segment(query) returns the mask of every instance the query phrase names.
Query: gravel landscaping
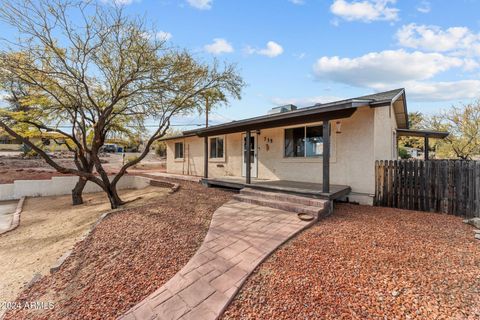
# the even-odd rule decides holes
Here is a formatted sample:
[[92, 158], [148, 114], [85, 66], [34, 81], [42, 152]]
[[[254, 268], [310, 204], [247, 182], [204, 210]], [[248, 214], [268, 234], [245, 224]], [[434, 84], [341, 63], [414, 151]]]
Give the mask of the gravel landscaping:
[[74, 247], [72, 255], [56, 273], [42, 278], [31, 287], [22, 292], [16, 302], [54, 302], [54, 308], [47, 310], [24, 309], [11, 311], [6, 314], [6, 319], [115, 319], [162, 285], [172, 277], [185, 265], [201, 244], [208, 229], [211, 216], [216, 209], [231, 198], [231, 193], [216, 189], [207, 189], [196, 183], [183, 182], [179, 191], [158, 201], [153, 200], [145, 206], [129, 209], [110, 215], [99, 224], [91, 235]]
[[[43, 275], [48, 274], [50, 268], [64, 253], [72, 248], [94, 224], [103, 213], [111, 210], [105, 193], [85, 193], [84, 198], [84, 205], [71, 206], [71, 195], [31, 198], [26, 198], [20, 218], [20, 225], [16, 229], [0, 235], [0, 303], [14, 300], [21, 291], [24, 285], [30, 281], [37, 274]], [[154, 187], [150, 187], [140, 190], [120, 190], [120, 194], [125, 201], [132, 201], [126, 206], [135, 206], [167, 195], [169, 189]], [[0, 304], [0, 314], [6, 309]]]
[[461, 218], [439, 214], [384, 208], [341, 204], [335, 207], [334, 215], [320, 222], [284, 246], [257, 268], [224, 314], [222, 319], [467, 319], [480, 319], [480, 242], [473, 237], [473, 227], [463, 224]]

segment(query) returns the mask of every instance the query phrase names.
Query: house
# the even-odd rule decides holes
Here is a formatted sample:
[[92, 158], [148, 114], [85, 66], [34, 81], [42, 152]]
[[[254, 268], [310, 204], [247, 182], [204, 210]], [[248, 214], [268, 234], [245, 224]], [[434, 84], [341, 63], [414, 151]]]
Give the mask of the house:
[[423, 136], [427, 141], [429, 137], [440, 138], [446, 134], [430, 131], [409, 130], [406, 95], [404, 88], [350, 99], [300, 108], [290, 105], [274, 108], [266, 115], [188, 131], [184, 131], [182, 135], [164, 139], [167, 145], [167, 173], [198, 176], [202, 176], [205, 184], [232, 187], [254, 186], [335, 199], [342, 199], [367, 204], [372, 204], [375, 187], [374, 164], [376, 160], [397, 160], [397, 136], [405, 135]]
[[[29, 134], [29, 140], [33, 143], [38, 146], [42, 145], [44, 149], [51, 152], [60, 151], [67, 151], [68, 149], [63, 143], [65, 139], [63, 135], [53, 132], [37, 132]], [[23, 151], [23, 145], [22, 141], [16, 138], [11, 136], [4, 131], [0, 129], [0, 151]]]

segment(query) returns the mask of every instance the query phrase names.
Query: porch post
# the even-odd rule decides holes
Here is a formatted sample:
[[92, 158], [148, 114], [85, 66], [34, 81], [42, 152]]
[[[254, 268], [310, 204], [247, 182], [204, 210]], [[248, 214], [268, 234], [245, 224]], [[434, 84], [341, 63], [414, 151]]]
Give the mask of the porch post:
[[250, 130], [247, 130], [246, 133], [245, 143], [246, 161], [246, 184], [251, 184], [251, 145], [250, 147], [251, 139], [251, 134]]
[[329, 120], [324, 120], [323, 123], [323, 174], [322, 172], [323, 178], [323, 188], [322, 192], [325, 193], [329, 193], [330, 187], [330, 139]]
[[208, 143], [208, 136], [205, 136], [204, 139], [204, 178], [208, 178]]
[[424, 160], [429, 160], [429, 136], [427, 135], [425, 135], [424, 140]]

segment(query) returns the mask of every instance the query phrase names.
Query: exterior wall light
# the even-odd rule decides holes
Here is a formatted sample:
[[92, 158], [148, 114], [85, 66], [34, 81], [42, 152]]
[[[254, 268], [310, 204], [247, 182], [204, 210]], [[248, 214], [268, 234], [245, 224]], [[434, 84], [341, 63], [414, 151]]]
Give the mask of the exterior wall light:
[[342, 125], [341, 121], [336, 121], [336, 133], [340, 134], [341, 133], [341, 129]]

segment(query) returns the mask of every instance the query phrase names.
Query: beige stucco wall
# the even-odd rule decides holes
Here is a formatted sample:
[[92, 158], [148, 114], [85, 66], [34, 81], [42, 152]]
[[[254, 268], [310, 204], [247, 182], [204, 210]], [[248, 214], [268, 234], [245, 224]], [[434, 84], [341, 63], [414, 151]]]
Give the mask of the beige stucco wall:
[[21, 150], [22, 145], [20, 144], [0, 144], [0, 150], [5, 151], [17, 151]]
[[[203, 176], [204, 166], [204, 139], [197, 137], [189, 137], [181, 139], [167, 141], [167, 172], [170, 173]], [[236, 133], [234, 134], [224, 135], [224, 158], [220, 159], [209, 159], [209, 177], [235, 176], [241, 176], [242, 142], [242, 133]], [[175, 142], [184, 142], [184, 159], [175, 159]]]
[[[336, 133], [336, 121], [332, 121], [332, 140], [330, 178], [331, 183], [351, 186], [352, 190], [350, 198], [363, 203], [371, 203], [375, 185], [374, 176], [374, 164], [375, 160], [393, 159], [395, 155], [393, 133], [396, 127], [395, 118], [393, 112], [389, 112], [389, 107], [372, 108], [368, 107], [361, 107], [349, 118], [339, 120], [341, 124], [341, 133]], [[289, 127], [262, 129], [258, 137], [258, 178], [265, 179], [277, 179], [312, 182], [322, 182], [322, 159], [316, 158], [284, 158], [284, 129]], [[190, 137], [179, 140], [171, 140], [167, 142], [167, 172], [180, 174], [203, 175], [203, 157], [204, 139], [197, 137]], [[225, 155], [224, 159], [209, 160], [209, 177], [236, 176], [242, 176], [242, 133], [225, 135]], [[174, 143], [184, 141], [184, 159], [174, 159]]]

